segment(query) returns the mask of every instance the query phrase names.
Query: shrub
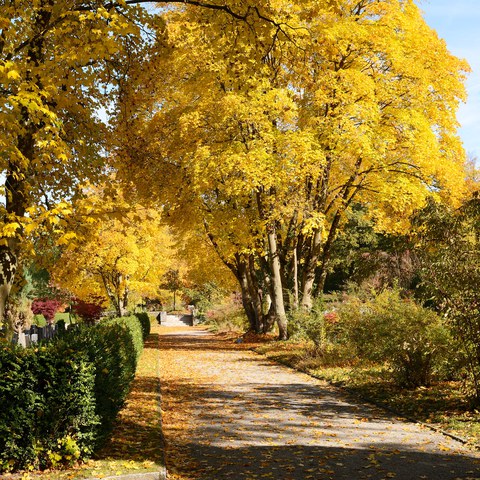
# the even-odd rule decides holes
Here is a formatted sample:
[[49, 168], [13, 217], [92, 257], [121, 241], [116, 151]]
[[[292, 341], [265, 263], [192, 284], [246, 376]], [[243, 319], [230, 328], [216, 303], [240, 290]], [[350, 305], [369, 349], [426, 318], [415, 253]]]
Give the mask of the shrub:
[[[95, 413], [94, 384], [94, 368], [86, 359], [64, 345], [49, 344], [35, 349], [24, 349], [4, 344], [0, 349], [0, 365], [2, 372], [0, 379], [0, 396], [2, 407], [0, 414], [0, 471], [7, 471], [32, 468], [43, 468], [73, 463], [81, 456], [86, 457], [92, 452], [99, 420]], [[75, 455], [65, 448], [64, 442], [68, 439], [70, 445], [76, 444]]]
[[140, 322], [142, 329], [143, 337], [144, 342], [150, 333], [151, 329], [151, 327], [150, 318], [148, 314], [149, 313], [143, 312], [139, 313], [136, 313], [135, 316], [137, 317]]
[[244, 309], [237, 305], [232, 303], [221, 305], [214, 309], [207, 311], [205, 316], [204, 323], [209, 326], [210, 326], [213, 331], [244, 331], [248, 330], [249, 324]]
[[32, 303], [32, 312], [37, 315], [42, 314], [48, 323], [52, 323], [56, 313], [62, 307], [62, 302], [58, 300], [52, 299], [35, 299]]
[[34, 462], [36, 457], [35, 448], [35, 421], [37, 409], [42, 400], [37, 390], [37, 377], [35, 365], [35, 356], [29, 355], [20, 347], [15, 346], [3, 341], [0, 345], [0, 369], [2, 373], [0, 377], [0, 421], [0, 471], [9, 471], [24, 467]]
[[312, 309], [309, 311], [302, 309], [292, 310], [289, 315], [288, 328], [288, 337], [294, 340], [298, 339], [308, 339], [313, 342], [317, 350], [321, 350], [324, 346], [327, 336], [325, 317], [325, 304], [322, 298], [316, 299]]
[[363, 301], [356, 297], [349, 298], [339, 306], [339, 322], [340, 338], [351, 346], [361, 358], [377, 362], [388, 362], [392, 369], [396, 382], [402, 385], [412, 387], [429, 384], [434, 373], [439, 370], [446, 357], [451, 340], [449, 331], [436, 313], [415, 303], [413, 300], [403, 299], [397, 289], [383, 291], [378, 294], [372, 294], [371, 298]]
[[0, 472], [22, 469], [47, 468], [70, 464], [80, 459], [87, 458], [109, 433], [116, 415], [123, 405], [129, 389], [143, 345], [142, 328], [136, 316], [105, 321], [93, 327], [77, 326], [46, 345], [24, 349], [5, 343], [0, 344], [0, 452]]
[[73, 313], [79, 316], [83, 320], [88, 323], [93, 323], [101, 318], [104, 308], [102, 305], [96, 303], [90, 302], [86, 302], [80, 299], [76, 299], [72, 305], [72, 309]]
[[84, 352], [90, 362], [95, 366], [95, 386], [96, 414], [101, 418], [101, 429], [97, 443], [101, 443], [110, 431], [118, 411], [123, 407], [131, 382], [134, 377], [137, 363], [143, 348], [142, 330], [139, 320], [135, 317], [123, 317], [104, 321], [92, 327], [83, 326], [67, 333], [63, 338], [78, 352]]

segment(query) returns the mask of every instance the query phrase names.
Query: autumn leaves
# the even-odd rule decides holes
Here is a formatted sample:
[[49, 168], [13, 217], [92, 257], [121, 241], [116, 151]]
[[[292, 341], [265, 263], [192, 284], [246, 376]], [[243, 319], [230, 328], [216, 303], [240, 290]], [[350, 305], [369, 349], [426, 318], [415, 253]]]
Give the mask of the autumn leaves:
[[[266, 331], [276, 318], [281, 338], [286, 336], [286, 311], [301, 304], [310, 309], [314, 297], [322, 291], [331, 260], [333, 240], [344, 225], [346, 211], [356, 203], [366, 205], [378, 231], [401, 232], [409, 228], [409, 215], [430, 196], [455, 202], [462, 194], [464, 153], [456, 133], [455, 109], [464, 95], [462, 80], [467, 66], [453, 56], [425, 23], [413, 2], [341, 2], [334, 9], [329, 2], [305, 2], [292, 8], [291, 1], [272, 4], [242, 3], [241, 10], [252, 13], [245, 21], [220, 12], [188, 7], [165, 15], [164, 43], [153, 58], [142, 66], [142, 74], [136, 77], [143, 86], [125, 97], [129, 117], [118, 117], [120, 174], [134, 180], [140, 195], [159, 197], [169, 214], [168, 220], [178, 232], [194, 231], [208, 239], [218, 255], [237, 280], [252, 330]], [[260, 307], [266, 303], [272, 306], [267, 313]]]
[[[213, 254], [206, 263], [223, 263], [238, 285], [252, 330], [267, 331], [276, 319], [281, 337], [286, 338], [286, 311], [301, 304], [308, 309], [322, 288], [331, 262], [333, 240], [344, 225], [345, 213], [355, 202], [364, 205], [378, 230], [396, 232], [409, 228], [409, 214], [430, 196], [455, 202], [462, 193], [464, 155], [456, 131], [455, 111], [464, 94], [462, 82], [467, 66], [449, 53], [444, 44], [425, 23], [413, 1], [285, 2], [228, 1], [224, 6], [170, 5], [153, 15], [134, 2], [82, 5], [66, 0], [54, 4], [43, 0], [36, 2], [12, 2], [0, 12], [0, 121], [3, 170], [6, 174], [3, 240], [17, 257], [32, 255], [32, 243], [54, 232], [65, 251], [78, 241], [68, 222], [71, 200], [82, 202], [93, 192], [88, 184], [101, 184], [113, 203], [120, 195], [107, 185], [120, 178], [133, 207], [159, 210], [177, 238], [187, 238], [204, 250], [207, 242]], [[108, 110], [109, 126], [99, 120], [99, 108]], [[116, 283], [124, 283], [127, 272]]]

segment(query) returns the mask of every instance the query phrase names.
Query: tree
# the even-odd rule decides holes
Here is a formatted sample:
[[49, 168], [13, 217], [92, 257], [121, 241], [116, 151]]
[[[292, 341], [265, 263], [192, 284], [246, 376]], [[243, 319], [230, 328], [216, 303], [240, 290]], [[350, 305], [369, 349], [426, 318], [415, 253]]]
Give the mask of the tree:
[[91, 188], [88, 196], [75, 205], [76, 213], [70, 218], [71, 228], [60, 233], [57, 242], [61, 247], [61, 252], [55, 262], [50, 266], [53, 283], [60, 288], [68, 290], [76, 297], [87, 302], [93, 296], [102, 296], [109, 299], [117, 315], [122, 316], [126, 314], [131, 296], [135, 293], [139, 298], [153, 296], [157, 293], [158, 280], [169, 268], [172, 254], [171, 247], [171, 239], [167, 228], [161, 224], [158, 212], [138, 204], [130, 205], [124, 200], [121, 192], [117, 190], [114, 198], [105, 195], [113, 185], [113, 180], [108, 189]]
[[[7, 0], [0, 2], [0, 122], [2, 126], [0, 138], [0, 171], [4, 173], [4, 193], [6, 200], [1, 212], [2, 220], [0, 235], [0, 322], [16, 272], [28, 247], [29, 237], [45, 222], [58, 222], [58, 214], [68, 210], [68, 200], [85, 178], [94, 178], [104, 173], [106, 132], [105, 124], [99, 120], [98, 112], [115, 105], [118, 98], [122, 96], [121, 86], [131, 75], [132, 66], [140, 59], [149, 58], [151, 46], [163, 38], [161, 11], [159, 15], [151, 15], [140, 5], [150, 3], [170, 5], [170, 1], [151, 2], [144, 0], [93, 1], [69, 0]], [[249, 24], [262, 17], [259, 11], [250, 5], [223, 4], [185, 0], [184, 4], [220, 11]], [[274, 20], [262, 18], [269, 23]]]
[[102, 298], [92, 299], [88, 302], [78, 299], [74, 300], [71, 307], [74, 314], [78, 315], [81, 319], [89, 323], [93, 323], [101, 318], [101, 316], [104, 310], [104, 303]]
[[46, 321], [50, 324], [52, 324], [56, 313], [59, 311], [62, 306], [62, 302], [58, 300], [45, 298], [46, 299], [36, 299], [32, 302], [31, 309], [34, 314], [40, 314], [44, 316]]
[[0, 137], [0, 169], [3, 173], [5, 204], [1, 209], [0, 235], [2, 275], [0, 281], [0, 320], [3, 313], [20, 257], [28, 250], [26, 240], [46, 221], [58, 223], [58, 216], [69, 209], [67, 201], [85, 178], [97, 177], [102, 173], [104, 161], [101, 153], [105, 146], [105, 126], [96, 113], [106, 101], [114, 101], [116, 88], [116, 63], [124, 61], [126, 44], [143, 44], [140, 26], [147, 23], [148, 16], [143, 8], [129, 6], [124, 2], [83, 2], [75, 0], [1, 1], [0, 16], [0, 125], [2, 125]]
[[[145, 82], [149, 95], [124, 98], [136, 115], [118, 119], [118, 163], [128, 166], [123, 176], [135, 180], [140, 192], [160, 197], [168, 212], [183, 213], [199, 228], [203, 228], [218, 254], [237, 278], [251, 324], [259, 328], [262, 314], [262, 293], [268, 292], [282, 339], [286, 337], [286, 291], [297, 286], [304, 308], [310, 308], [315, 290], [322, 291], [332, 254], [332, 245], [353, 202], [365, 203], [379, 230], [397, 232], [408, 230], [410, 214], [431, 196], [457, 201], [462, 196], [465, 158], [456, 130], [455, 110], [464, 97], [463, 78], [468, 66], [450, 54], [442, 40], [426, 25], [413, 1], [392, 0], [384, 2], [343, 0], [339, 2], [303, 2], [301, 8], [292, 9], [291, 2], [247, 4], [260, 13], [252, 24], [220, 12], [183, 8], [165, 15], [167, 44], [172, 53], [151, 59], [156, 81]], [[158, 179], [169, 177], [169, 185], [159, 185]]]
[[455, 335], [462, 343], [472, 387], [472, 397], [476, 405], [480, 404], [480, 294], [478, 288], [480, 280], [480, 200], [476, 193], [457, 210], [431, 201], [428, 206], [416, 215], [417, 250], [421, 263], [422, 284], [423, 294], [428, 301], [448, 319]]
[[161, 288], [167, 289], [173, 293], [173, 310], [176, 310], [176, 292], [182, 288], [183, 284], [181, 277], [180, 279], [180, 274], [178, 269], [169, 269], [163, 276], [163, 282]]

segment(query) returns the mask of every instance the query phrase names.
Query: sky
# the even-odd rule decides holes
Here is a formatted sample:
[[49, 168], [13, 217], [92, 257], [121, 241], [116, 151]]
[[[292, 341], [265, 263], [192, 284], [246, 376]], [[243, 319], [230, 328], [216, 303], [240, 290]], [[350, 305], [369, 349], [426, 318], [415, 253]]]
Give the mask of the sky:
[[417, 0], [417, 3], [424, 13], [424, 17], [429, 26], [436, 30], [440, 37], [445, 40], [450, 51], [455, 55], [468, 61], [472, 70], [466, 83], [468, 95], [467, 103], [460, 107], [457, 117], [461, 125], [459, 132], [464, 144], [464, 148], [469, 155], [477, 158], [477, 167], [480, 163], [480, 27], [480, 0]]

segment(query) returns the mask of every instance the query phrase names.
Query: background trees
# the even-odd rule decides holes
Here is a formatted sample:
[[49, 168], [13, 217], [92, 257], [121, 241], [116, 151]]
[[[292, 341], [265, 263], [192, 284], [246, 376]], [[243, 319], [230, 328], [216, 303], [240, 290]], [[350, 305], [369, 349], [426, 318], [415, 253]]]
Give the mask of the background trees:
[[90, 189], [88, 196], [74, 205], [76, 211], [69, 219], [71, 226], [59, 236], [60, 253], [50, 268], [54, 284], [69, 291], [76, 297], [86, 301], [92, 296], [102, 296], [111, 302], [118, 317], [126, 314], [132, 295], [139, 303], [143, 297], [153, 297], [158, 294], [158, 285], [162, 276], [167, 273], [172, 261], [172, 241], [168, 230], [160, 221], [160, 215], [156, 210], [146, 208], [139, 204], [132, 205], [124, 200], [120, 190], [114, 199], [105, 196], [106, 191], [102, 188]]
[[58, 212], [69, 208], [65, 202], [86, 178], [97, 178], [104, 172], [105, 124], [99, 120], [98, 110], [115, 99], [118, 72], [116, 65], [127, 61], [125, 46], [135, 44], [140, 50], [142, 42], [141, 26], [146, 24], [148, 16], [143, 8], [129, 6], [124, 2], [105, 4], [99, 1], [86, 3], [74, 0], [55, 2], [48, 0], [29, 1], [15, 0], [2, 2], [0, 16], [0, 147], [0, 170], [3, 174], [3, 191], [5, 202], [1, 209], [1, 262], [3, 274], [0, 280], [0, 319], [3, 312], [20, 256], [25, 255], [29, 235], [50, 218], [52, 222], [58, 222]]
[[264, 304], [269, 303], [283, 339], [286, 335], [287, 290], [292, 292], [292, 307], [299, 302], [308, 310], [315, 295], [322, 291], [331, 260], [333, 241], [344, 224], [346, 213], [354, 202], [363, 204], [379, 231], [401, 232], [409, 228], [409, 216], [431, 196], [456, 202], [463, 193], [464, 154], [456, 132], [455, 108], [464, 95], [462, 81], [467, 65], [450, 55], [442, 41], [428, 28], [413, 2], [344, 2], [334, 8], [328, 3], [308, 2], [296, 11], [288, 3], [245, 5], [246, 11], [256, 11], [246, 21], [224, 13], [187, 7], [166, 14], [164, 55], [153, 57], [146, 71], [155, 70], [154, 81], [144, 82], [148, 97], [126, 95], [125, 101], [137, 105], [127, 123], [119, 116], [119, 146], [117, 153], [120, 167], [127, 165], [126, 178], [134, 178], [141, 194], [161, 197], [171, 218], [189, 218], [189, 228], [203, 229], [217, 252], [238, 280], [251, 326], [260, 331], [269, 323]]

